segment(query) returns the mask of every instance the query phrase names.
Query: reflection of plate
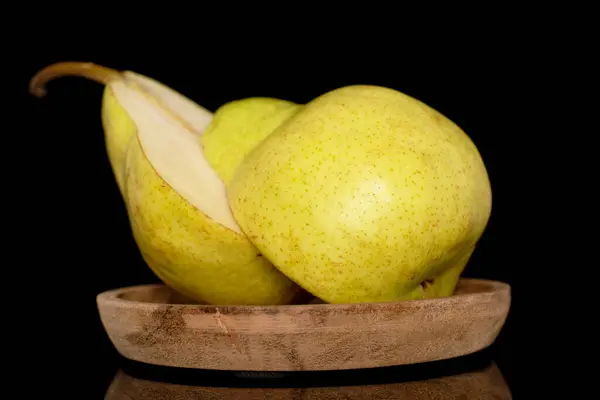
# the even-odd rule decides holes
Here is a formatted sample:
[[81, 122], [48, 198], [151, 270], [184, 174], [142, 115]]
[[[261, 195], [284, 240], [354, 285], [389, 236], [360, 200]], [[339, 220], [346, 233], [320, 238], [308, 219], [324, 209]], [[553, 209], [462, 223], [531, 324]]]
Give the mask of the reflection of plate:
[[506, 319], [510, 304], [510, 288], [508, 284], [494, 281], [462, 278], [459, 282], [455, 294], [444, 298], [397, 302], [350, 304], [311, 304], [280, 306], [212, 306], [186, 303], [185, 299], [177, 298], [165, 285], [144, 285], [108, 291], [99, 295], [97, 301], [103, 326], [118, 351], [126, 358], [151, 364], [202, 369], [258, 371], [286, 371], [341, 370], [411, 364], [456, 357], [485, 348], [495, 340]]
[[493, 363], [479, 370], [427, 380], [357, 386], [285, 388], [261, 388], [198, 386], [158, 382], [133, 377], [122, 371], [118, 372], [106, 394], [105, 400], [150, 400], [235, 399], [270, 399], [274, 400], [293, 399], [337, 399], [356, 400], [360, 399], [399, 400], [442, 400], [446, 399], [503, 400], [512, 399], [510, 391], [497, 366]]

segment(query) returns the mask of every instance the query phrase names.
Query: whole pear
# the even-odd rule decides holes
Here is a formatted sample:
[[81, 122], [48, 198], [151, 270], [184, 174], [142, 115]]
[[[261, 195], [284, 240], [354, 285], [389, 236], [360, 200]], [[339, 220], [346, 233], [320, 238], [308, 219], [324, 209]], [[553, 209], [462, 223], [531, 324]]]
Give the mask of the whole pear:
[[314, 295], [329, 303], [390, 301], [448, 296], [452, 294], [457, 282], [486, 226], [491, 212], [491, 189], [486, 169], [476, 146], [461, 128], [437, 111], [414, 98], [393, 89], [366, 85], [355, 85], [334, 90], [314, 99], [261, 142], [243, 161], [228, 186], [228, 198], [235, 219], [249, 238], [268, 259], [285, 274]]
[[155, 80], [130, 71], [121, 72], [93, 64], [73, 62], [53, 64], [40, 71], [30, 82], [31, 93], [41, 96], [45, 93], [44, 86], [50, 79], [67, 75], [77, 75], [89, 78], [105, 85], [101, 112], [108, 155], [127, 210], [133, 235], [145, 262], [163, 282], [187, 296], [202, 303], [222, 305], [239, 304], [256, 305], [289, 304], [301, 289], [274, 267], [245, 236], [234, 219], [227, 203], [225, 185], [207, 161], [198, 138], [212, 119], [211, 113], [182, 95]]
[[281, 99], [261, 97], [252, 97], [228, 102], [217, 109], [212, 120], [200, 137], [206, 158], [223, 181], [227, 185], [240, 163], [247, 154], [276, 128], [301, 109], [301, 105]]

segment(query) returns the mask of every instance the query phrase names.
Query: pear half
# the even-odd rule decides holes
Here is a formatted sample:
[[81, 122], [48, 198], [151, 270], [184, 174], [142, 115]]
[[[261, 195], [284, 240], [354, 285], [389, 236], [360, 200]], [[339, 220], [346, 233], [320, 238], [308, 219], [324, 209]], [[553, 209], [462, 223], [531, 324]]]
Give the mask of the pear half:
[[163, 282], [191, 298], [203, 303], [228, 305], [235, 304], [262, 305], [290, 303], [299, 290], [298, 286], [276, 269], [245, 236], [236, 222], [227, 203], [225, 185], [207, 161], [198, 138], [212, 119], [211, 113], [175, 91], [150, 78], [129, 71], [121, 72], [88, 63], [69, 62], [50, 65], [35, 75], [30, 84], [31, 93], [40, 96], [45, 93], [44, 86], [47, 81], [60, 76], [77, 75], [89, 78], [106, 85], [102, 105], [102, 119], [110, 162], [125, 202], [133, 235], [144, 259], [152, 270]]
[[456, 124], [429, 106], [396, 90], [376, 86], [358, 85], [334, 90], [316, 98], [267, 137], [243, 160], [228, 186], [228, 197], [236, 220], [253, 243], [285, 274], [314, 295], [329, 303], [350, 303], [406, 300], [452, 295], [457, 282], [486, 226], [491, 210], [491, 189], [484, 163], [474, 143]]

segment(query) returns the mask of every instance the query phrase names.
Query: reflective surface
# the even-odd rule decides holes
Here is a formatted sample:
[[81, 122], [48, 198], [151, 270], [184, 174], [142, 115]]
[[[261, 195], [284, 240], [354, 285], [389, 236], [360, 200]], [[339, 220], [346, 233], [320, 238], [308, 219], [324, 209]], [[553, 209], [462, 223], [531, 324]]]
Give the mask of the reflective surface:
[[257, 399], [483, 399], [512, 399], [511, 392], [498, 366], [485, 351], [470, 356], [419, 365], [362, 370], [318, 372], [280, 373], [206, 371], [160, 367], [121, 360], [120, 367], [105, 393], [105, 399]]

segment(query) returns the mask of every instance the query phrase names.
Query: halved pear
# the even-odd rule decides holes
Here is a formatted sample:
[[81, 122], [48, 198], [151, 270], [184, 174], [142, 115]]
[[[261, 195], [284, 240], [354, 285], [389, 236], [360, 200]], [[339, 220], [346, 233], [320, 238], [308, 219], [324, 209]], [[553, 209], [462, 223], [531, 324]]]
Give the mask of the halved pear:
[[102, 119], [106, 137], [107, 152], [126, 206], [134, 238], [147, 264], [162, 281], [190, 298], [209, 304], [242, 304], [253, 305], [290, 303], [300, 288], [280, 272], [263, 256], [241, 231], [228, 206], [224, 184], [206, 160], [198, 137], [213, 118], [211, 113], [175, 91], [152, 79], [132, 72], [120, 72], [88, 63], [58, 63], [41, 70], [31, 81], [31, 92], [39, 96], [45, 94], [44, 85], [50, 79], [65, 75], [80, 75], [106, 84], [102, 107]]

